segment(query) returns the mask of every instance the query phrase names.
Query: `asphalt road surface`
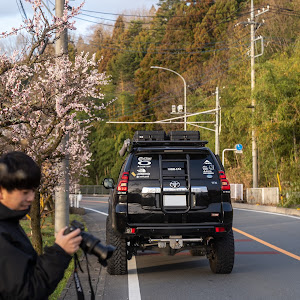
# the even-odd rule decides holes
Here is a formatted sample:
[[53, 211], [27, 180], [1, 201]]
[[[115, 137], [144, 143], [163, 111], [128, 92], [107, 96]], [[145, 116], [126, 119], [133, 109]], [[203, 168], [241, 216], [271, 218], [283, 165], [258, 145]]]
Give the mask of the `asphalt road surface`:
[[[140, 253], [128, 262], [129, 276], [110, 276], [104, 268], [99, 277], [100, 292], [95, 299], [115, 300], [164, 299], [182, 300], [199, 299], [238, 299], [276, 299], [295, 300], [300, 299], [300, 218], [296, 217], [238, 209], [234, 210], [235, 260], [233, 272], [228, 275], [213, 274], [210, 270], [208, 260], [204, 257], [191, 257], [188, 252], [182, 252], [174, 256], [164, 256], [151, 252]], [[86, 217], [93, 219], [95, 226], [100, 226], [105, 236], [105, 221], [107, 213], [107, 197], [84, 197], [80, 205], [86, 208]]]

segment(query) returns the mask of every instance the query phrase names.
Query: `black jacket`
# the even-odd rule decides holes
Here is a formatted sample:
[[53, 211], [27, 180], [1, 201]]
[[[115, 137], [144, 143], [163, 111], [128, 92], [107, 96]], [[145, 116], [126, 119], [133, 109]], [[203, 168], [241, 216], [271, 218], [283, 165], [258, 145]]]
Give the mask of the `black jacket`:
[[28, 211], [13, 211], [0, 203], [0, 299], [22, 300], [29, 299], [33, 300], [40, 299], [47, 299], [52, 293], [61, 279], [63, 278], [65, 269], [66, 269], [72, 257], [64, 251], [61, 247], [55, 244], [51, 247], [45, 248], [44, 254], [40, 256], [37, 255], [30, 241], [20, 225], [19, 220], [23, 218]]

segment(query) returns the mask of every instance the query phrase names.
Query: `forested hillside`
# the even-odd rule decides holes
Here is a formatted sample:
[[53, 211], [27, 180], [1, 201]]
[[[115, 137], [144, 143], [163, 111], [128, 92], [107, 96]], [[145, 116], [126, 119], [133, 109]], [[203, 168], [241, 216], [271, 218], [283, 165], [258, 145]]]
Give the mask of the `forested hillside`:
[[[104, 120], [95, 124], [90, 138], [93, 155], [93, 161], [89, 169], [90, 179], [82, 179], [82, 183], [99, 184], [104, 177], [117, 177], [119, 170], [124, 158], [119, 157], [118, 151], [126, 138], [131, 138], [135, 130], [183, 130], [183, 124], [108, 124], [107, 121], [120, 121], [149, 122], [175, 117], [170, 113], [172, 105], [183, 105], [183, 83], [180, 77], [169, 71], [150, 68], [150, 66], [158, 66], [177, 71], [187, 82], [187, 113], [194, 113], [216, 108], [214, 91], [219, 87], [220, 93], [221, 119], [220, 152], [225, 148], [233, 148], [235, 144], [240, 143], [244, 146], [243, 154], [226, 153], [225, 168], [231, 183], [243, 183], [245, 187], [252, 187], [252, 164], [251, 127], [255, 126], [258, 144], [259, 174], [259, 186], [278, 186], [277, 173], [280, 179], [285, 197], [287, 192], [300, 190], [300, 175], [299, 152], [300, 128], [299, 124], [300, 98], [300, 0], [286, 0], [254, 1], [255, 14], [259, 14], [258, 9], [269, 6], [269, 10], [256, 19], [256, 36], [264, 36], [264, 54], [255, 59], [255, 85], [254, 96], [256, 103], [254, 114], [251, 105], [250, 62], [250, 28], [248, 20], [250, 16], [250, 1], [242, 0], [209, 0], [201, 1], [159, 0], [158, 9], [153, 9], [146, 14], [120, 15], [111, 31], [104, 25], [95, 26], [93, 36], [88, 40], [80, 38], [77, 44], [77, 51], [84, 49], [95, 53], [99, 63], [99, 70], [110, 75], [110, 83], [102, 89], [105, 95], [105, 102], [117, 99], [99, 116]], [[214, 150], [214, 132], [188, 125], [187, 130], [200, 130], [201, 138], [209, 141], [209, 147]], [[187, 121], [215, 121], [214, 114], [190, 117]], [[261, 52], [261, 42], [256, 42], [256, 56]], [[288, 198], [290, 202], [297, 201], [297, 194]], [[214, 129], [214, 124], [202, 125]]]

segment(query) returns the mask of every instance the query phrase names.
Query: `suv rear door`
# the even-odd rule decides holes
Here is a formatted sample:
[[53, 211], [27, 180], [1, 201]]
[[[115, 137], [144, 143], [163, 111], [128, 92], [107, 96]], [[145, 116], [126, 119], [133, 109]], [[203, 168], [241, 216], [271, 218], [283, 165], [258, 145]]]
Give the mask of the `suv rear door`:
[[[210, 213], [207, 212], [208, 207], [221, 202], [221, 191], [219, 175], [218, 174], [219, 166], [213, 154], [206, 148], [190, 152], [167, 151], [154, 153], [135, 153], [132, 157], [129, 174], [127, 201], [128, 201], [128, 223], [196, 223], [210, 221]], [[220, 211], [220, 204], [215, 209]]]

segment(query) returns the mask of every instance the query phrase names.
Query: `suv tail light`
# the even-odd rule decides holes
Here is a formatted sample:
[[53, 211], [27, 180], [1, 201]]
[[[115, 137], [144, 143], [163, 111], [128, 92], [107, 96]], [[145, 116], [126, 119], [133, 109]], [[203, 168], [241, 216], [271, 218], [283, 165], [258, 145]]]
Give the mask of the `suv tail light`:
[[222, 191], [230, 191], [230, 186], [229, 182], [226, 178], [225, 172], [223, 171], [219, 171], [219, 177], [221, 181], [221, 187]]
[[226, 231], [225, 227], [215, 227], [215, 231], [216, 233], [221, 232], [226, 232]]
[[128, 190], [128, 184], [129, 176], [129, 172], [124, 172], [119, 183], [117, 187], [117, 191], [123, 192], [127, 192]]

